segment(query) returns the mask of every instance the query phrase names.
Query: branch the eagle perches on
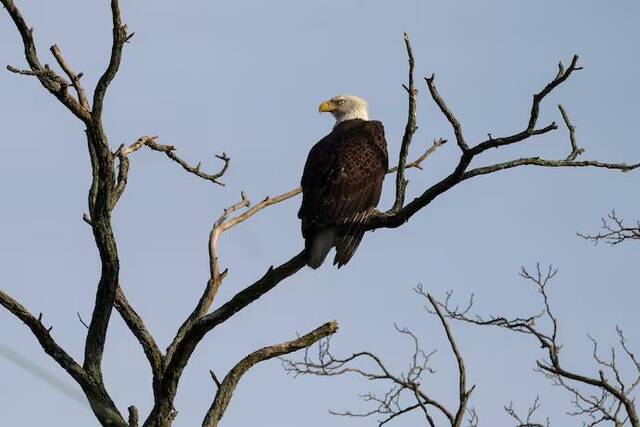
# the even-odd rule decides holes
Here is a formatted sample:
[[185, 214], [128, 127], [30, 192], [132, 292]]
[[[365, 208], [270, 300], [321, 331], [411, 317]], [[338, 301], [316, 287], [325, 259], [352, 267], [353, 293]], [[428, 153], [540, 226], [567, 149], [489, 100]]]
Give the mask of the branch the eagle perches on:
[[[82, 73], [76, 73], [55, 44], [50, 50], [63, 75], [39, 60], [33, 32], [13, 0], [0, 0], [21, 35], [28, 69], [7, 66], [8, 71], [37, 78], [40, 84], [86, 126], [87, 143], [92, 172], [92, 180], [88, 198], [88, 213], [83, 217], [91, 227], [101, 260], [101, 269], [92, 316], [88, 324], [83, 362], [79, 363], [55, 342], [50, 329], [44, 325], [42, 315], [36, 317], [24, 306], [1, 290], [0, 304], [27, 325], [46, 353], [60, 365], [80, 385], [99, 423], [108, 426], [138, 426], [138, 410], [132, 406], [126, 419], [112, 400], [102, 377], [102, 359], [112, 308], [116, 309], [140, 344], [152, 369], [154, 405], [142, 426], [149, 427], [170, 426], [176, 414], [173, 403], [182, 373], [196, 347], [208, 333], [305, 266], [305, 255], [302, 251], [278, 267], [269, 267], [265, 274], [215, 310], [210, 311], [218, 290], [229, 272], [219, 267], [217, 243], [221, 234], [248, 219], [263, 209], [294, 197], [301, 192], [299, 187], [275, 197], [268, 197], [252, 207], [244, 194], [239, 202], [225, 210], [210, 230], [209, 249], [210, 274], [201, 298], [180, 327], [166, 351], [161, 350], [141, 318], [128, 301], [119, 278], [119, 256], [111, 222], [112, 213], [126, 188], [131, 155], [143, 146], [161, 152], [188, 172], [211, 183], [222, 185], [220, 181], [228, 169], [230, 160], [226, 154], [217, 156], [223, 163], [221, 170], [213, 174], [202, 172], [199, 164], [193, 166], [176, 155], [174, 146], [158, 144], [156, 137], [144, 136], [129, 146], [121, 146], [112, 152], [102, 121], [104, 97], [119, 69], [124, 48], [133, 35], [123, 23], [118, 0], [110, 0], [113, 36], [109, 61], [90, 98], [81, 83]], [[405, 34], [404, 41], [409, 60], [409, 82], [404, 87], [408, 95], [408, 116], [397, 165], [388, 172], [396, 174], [395, 200], [391, 210], [371, 216], [365, 229], [395, 228], [403, 224], [438, 196], [460, 183], [473, 177], [525, 165], [549, 167], [594, 167], [628, 171], [640, 166], [576, 160], [582, 152], [575, 143], [575, 129], [561, 107], [561, 113], [570, 133], [571, 151], [565, 159], [551, 160], [531, 156], [469, 170], [472, 160], [490, 149], [518, 143], [535, 136], [553, 131], [558, 127], [553, 123], [541, 128], [537, 127], [539, 108], [543, 99], [579, 69], [576, 56], [566, 70], [561, 63], [554, 79], [534, 96], [528, 124], [521, 132], [509, 136], [489, 139], [473, 146], [467, 143], [460, 123], [437, 91], [434, 76], [425, 79], [431, 96], [453, 128], [456, 143], [461, 152], [459, 161], [450, 174], [421, 193], [418, 197], [405, 204], [405, 195], [408, 182], [404, 175], [408, 168], [421, 168], [423, 162], [446, 141], [439, 139], [413, 162], [406, 162], [417, 124], [416, 111], [418, 91], [414, 81], [414, 59], [409, 40]], [[306, 347], [336, 332], [337, 323], [330, 322], [292, 341], [263, 348], [242, 359], [220, 383], [215, 398], [203, 421], [205, 427], [217, 426], [241, 375], [261, 361]]]

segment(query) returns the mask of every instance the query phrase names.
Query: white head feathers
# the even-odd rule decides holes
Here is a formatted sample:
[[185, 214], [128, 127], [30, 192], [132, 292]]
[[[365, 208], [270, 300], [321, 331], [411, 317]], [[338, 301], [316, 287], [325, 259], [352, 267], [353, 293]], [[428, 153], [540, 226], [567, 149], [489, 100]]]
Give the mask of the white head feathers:
[[351, 95], [338, 95], [319, 105], [319, 112], [331, 112], [336, 120], [336, 125], [341, 122], [348, 120], [357, 119], [368, 120], [367, 102], [363, 99], [359, 97]]

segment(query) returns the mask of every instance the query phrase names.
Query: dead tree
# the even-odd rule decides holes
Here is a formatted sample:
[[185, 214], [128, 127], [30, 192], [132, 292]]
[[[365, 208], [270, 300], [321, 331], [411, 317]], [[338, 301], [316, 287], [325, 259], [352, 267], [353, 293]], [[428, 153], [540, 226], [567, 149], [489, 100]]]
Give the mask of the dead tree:
[[[37, 51], [33, 31], [13, 0], [0, 0], [22, 39], [27, 66], [23, 68], [8, 66], [10, 72], [34, 78], [85, 126], [92, 178], [88, 196], [88, 210], [83, 219], [90, 225], [100, 256], [101, 268], [92, 315], [88, 324], [83, 361], [76, 361], [56, 343], [50, 327], [45, 326], [42, 315], [35, 316], [24, 306], [1, 290], [0, 304], [26, 324], [47, 354], [52, 358], [80, 385], [100, 423], [106, 426], [134, 426], [138, 424], [138, 411], [132, 406], [128, 417], [118, 411], [105, 385], [102, 375], [102, 359], [109, 320], [114, 307], [140, 344], [152, 369], [154, 406], [142, 425], [149, 427], [162, 427], [171, 425], [176, 413], [173, 404], [183, 371], [200, 342], [211, 331], [304, 267], [306, 254], [302, 251], [277, 267], [270, 266], [265, 273], [215, 310], [210, 311], [216, 295], [228, 272], [218, 265], [217, 243], [221, 234], [255, 215], [263, 209], [291, 198], [301, 193], [299, 187], [275, 197], [268, 197], [252, 207], [244, 195], [238, 203], [226, 209], [211, 229], [209, 241], [209, 276], [200, 299], [179, 328], [166, 351], [162, 351], [127, 298], [119, 279], [118, 248], [111, 221], [113, 212], [126, 188], [131, 156], [144, 147], [162, 153], [189, 173], [219, 186], [231, 160], [225, 153], [217, 156], [224, 164], [217, 173], [208, 173], [180, 158], [173, 146], [160, 144], [155, 136], [142, 136], [130, 145], [111, 146], [102, 120], [104, 100], [111, 83], [118, 73], [124, 49], [132, 37], [123, 21], [118, 0], [110, 0], [113, 38], [108, 65], [90, 96], [81, 83], [82, 73], [77, 73], [55, 44], [50, 49], [60, 71], [42, 63]], [[461, 125], [436, 89], [434, 76], [425, 79], [430, 94], [452, 127], [460, 157], [448, 176], [423, 191], [412, 201], [405, 203], [406, 168], [419, 168], [431, 152], [443, 144], [445, 140], [438, 140], [413, 162], [407, 162], [410, 145], [416, 129], [417, 90], [413, 78], [414, 58], [406, 35], [405, 44], [409, 59], [409, 82], [404, 87], [408, 95], [408, 118], [397, 165], [390, 172], [395, 173], [395, 202], [390, 209], [372, 216], [366, 225], [367, 230], [399, 227], [439, 196], [458, 184], [471, 178], [525, 165], [548, 167], [591, 167], [625, 171], [636, 169], [640, 164], [605, 163], [594, 160], [577, 160], [582, 151], [575, 143], [573, 126], [562, 109], [564, 121], [569, 129], [571, 145], [567, 158], [553, 160], [536, 157], [527, 157], [470, 169], [470, 162], [492, 149], [516, 144], [557, 129], [555, 122], [542, 127], [538, 125], [539, 108], [544, 98], [580, 68], [577, 55], [566, 69], [561, 63], [553, 79], [534, 96], [526, 126], [519, 132], [505, 137], [491, 137], [473, 145], [466, 141]], [[294, 340], [261, 349], [242, 359], [221, 382], [212, 405], [204, 419], [203, 426], [216, 426], [222, 416], [240, 376], [258, 362], [305, 347], [337, 330], [336, 322], [329, 322]]]
[[[580, 418], [582, 425], [590, 427], [608, 423], [617, 427], [640, 426], [635, 399], [640, 381], [640, 361], [630, 347], [621, 328], [616, 326], [618, 348], [611, 347], [609, 357], [602, 356], [597, 341], [589, 335], [593, 347], [592, 358], [596, 368], [593, 374], [578, 373], [561, 361], [561, 348], [558, 318], [550, 303], [549, 286], [557, 271], [550, 266], [544, 273], [538, 265], [532, 275], [523, 266], [519, 275], [534, 286], [541, 301], [541, 311], [530, 316], [510, 318], [502, 315], [481, 316], [473, 313], [473, 295], [463, 307], [452, 303], [452, 292], [448, 292], [444, 301], [437, 301], [418, 284], [414, 291], [427, 300], [426, 309], [440, 320], [457, 364], [458, 403], [452, 409], [434, 396], [437, 390], [429, 390], [421, 384], [423, 374], [434, 373], [428, 362], [434, 351], [427, 353], [419, 347], [417, 335], [405, 328], [397, 328], [399, 332], [412, 338], [414, 345], [408, 370], [402, 373], [393, 373], [379, 356], [367, 351], [358, 352], [344, 358], [336, 357], [331, 351], [328, 338], [319, 342], [316, 357], [307, 349], [301, 362], [283, 358], [284, 370], [294, 375], [336, 376], [354, 374], [371, 381], [388, 383], [389, 387], [383, 396], [367, 393], [362, 395], [363, 401], [373, 403], [373, 409], [363, 412], [344, 411], [331, 414], [352, 417], [378, 416], [378, 426], [382, 426], [408, 413], [418, 411], [424, 415], [424, 425], [431, 427], [443, 425], [477, 427], [480, 423], [477, 411], [469, 406], [469, 399], [475, 387], [466, 383], [466, 370], [462, 351], [456, 342], [449, 324], [451, 320], [484, 327], [491, 326], [503, 328], [515, 333], [532, 337], [546, 355], [535, 363], [537, 371], [570, 394], [572, 407], [568, 414]], [[503, 408], [516, 427], [547, 427], [551, 425], [549, 417], [542, 422], [536, 417], [541, 405], [538, 396], [525, 415], [517, 411], [513, 402]], [[628, 379], [623, 373], [626, 369], [621, 366], [620, 353], [632, 369], [634, 374]]]

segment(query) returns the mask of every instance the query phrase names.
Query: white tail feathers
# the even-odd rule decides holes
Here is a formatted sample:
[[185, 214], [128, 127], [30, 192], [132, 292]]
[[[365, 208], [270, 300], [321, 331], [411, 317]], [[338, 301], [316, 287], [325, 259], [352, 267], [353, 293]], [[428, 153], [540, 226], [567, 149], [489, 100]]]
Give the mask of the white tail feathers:
[[328, 253], [335, 244], [335, 229], [334, 227], [322, 230], [315, 235], [308, 249], [307, 264], [310, 268], [316, 269], [323, 263]]

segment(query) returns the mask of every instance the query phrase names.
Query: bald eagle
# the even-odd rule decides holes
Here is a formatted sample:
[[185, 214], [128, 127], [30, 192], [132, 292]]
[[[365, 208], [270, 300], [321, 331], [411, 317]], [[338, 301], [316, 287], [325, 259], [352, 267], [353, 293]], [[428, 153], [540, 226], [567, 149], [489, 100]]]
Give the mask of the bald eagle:
[[[385, 174], [388, 168], [388, 157], [383, 125], [380, 121], [368, 120], [367, 102], [357, 96], [341, 95], [319, 104], [319, 112], [331, 112], [336, 120], [333, 130], [312, 147], [307, 158], [301, 182], [303, 194], [303, 199], [298, 215], [301, 220], [302, 234], [305, 240], [306, 258], [307, 265], [315, 269], [321, 265], [332, 247], [336, 248], [334, 263], [340, 268], [351, 259], [364, 234], [361, 226], [373, 212], [379, 201]], [[349, 223], [345, 232], [338, 231], [335, 226], [341, 223]]]

